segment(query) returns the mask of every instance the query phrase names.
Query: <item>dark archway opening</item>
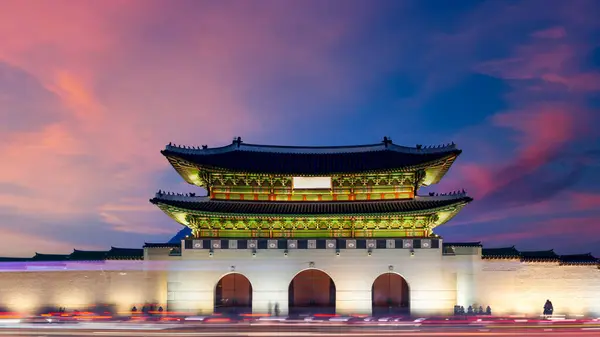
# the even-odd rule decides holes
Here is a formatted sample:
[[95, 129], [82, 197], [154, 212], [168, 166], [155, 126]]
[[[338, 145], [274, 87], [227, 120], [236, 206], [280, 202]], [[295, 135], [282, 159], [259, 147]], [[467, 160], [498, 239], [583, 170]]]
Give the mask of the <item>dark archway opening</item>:
[[393, 273], [387, 273], [379, 276], [374, 282], [372, 288], [372, 311], [374, 316], [389, 315], [410, 315], [410, 309], [409, 286], [405, 279], [400, 275]]
[[216, 285], [215, 294], [214, 312], [216, 313], [236, 315], [250, 313], [252, 313], [252, 286], [249, 280], [244, 275], [237, 273], [233, 273], [223, 276]]
[[314, 269], [309, 269], [301, 272], [294, 277], [290, 283], [288, 292], [289, 306], [289, 315], [320, 314], [335, 314], [336, 294], [336, 287], [331, 277], [322, 271]]

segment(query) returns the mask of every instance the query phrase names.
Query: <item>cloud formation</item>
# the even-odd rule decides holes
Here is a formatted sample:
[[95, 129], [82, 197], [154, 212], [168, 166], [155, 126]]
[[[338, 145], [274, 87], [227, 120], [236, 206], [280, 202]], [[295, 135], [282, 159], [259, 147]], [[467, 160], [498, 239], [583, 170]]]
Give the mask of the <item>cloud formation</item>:
[[[595, 200], [600, 193], [593, 172], [598, 168], [600, 134], [591, 126], [600, 122], [597, 109], [588, 103], [599, 91], [595, 79], [598, 75], [597, 68], [585, 61], [597, 46], [590, 44], [585, 37], [598, 33], [598, 26], [593, 24], [582, 26], [569, 9], [568, 13], [554, 12], [555, 18], [562, 20], [562, 25], [534, 30], [527, 39], [510, 47], [508, 56], [479, 62], [473, 67], [475, 71], [507, 81], [512, 89], [505, 97], [509, 109], [490, 116], [487, 123], [479, 127], [483, 130], [503, 128], [512, 147], [498, 144], [487, 151], [508, 151], [510, 156], [484, 164], [473, 161], [458, 170], [459, 181], [471, 186], [479, 200], [455, 225], [466, 225], [476, 229], [465, 235], [475, 239], [482, 240], [489, 244], [502, 243], [506, 245], [509, 240], [540, 248], [537, 240], [544, 238], [544, 242], [555, 242], [557, 250], [569, 251], [586, 241], [581, 235], [573, 235], [574, 231], [593, 235], [600, 216]], [[489, 227], [501, 223], [503, 230], [515, 231], [499, 233]], [[580, 18], [584, 18], [588, 15], [582, 12]], [[578, 34], [566, 34], [574, 30]]]
[[[176, 5], [166, 1], [135, 1], [26, 3], [8, 0], [0, 14], [0, 153], [0, 226], [10, 234], [2, 240], [6, 255], [26, 255], [43, 248], [60, 253], [76, 248], [139, 245], [145, 241], [166, 240], [181, 228], [147, 202], [156, 189], [194, 190], [180, 182], [159, 152], [166, 143], [222, 145], [237, 135], [256, 143], [323, 144], [370, 143], [384, 135], [406, 144], [456, 141], [466, 152], [438, 189], [467, 188], [478, 200], [453, 221], [457, 228], [467, 224], [487, 238], [479, 219], [515, 222], [565, 199], [565, 213], [591, 212], [600, 190], [581, 186], [598, 163], [598, 149], [588, 145], [598, 138], [591, 125], [599, 121], [589, 97], [599, 94], [600, 72], [588, 57], [598, 46], [589, 44], [599, 27], [590, 14], [598, 7], [593, 1], [570, 4], [531, 1], [513, 6], [490, 1], [447, 12], [416, 2], [382, 2], [376, 6], [364, 1], [351, 1], [341, 7], [329, 2], [307, 1], [290, 6], [274, 0], [255, 3], [179, 1]], [[488, 105], [485, 115], [466, 108], [455, 123], [435, 123], [451, 114], [437, 98], [460, 95], [466, 102], [476, 89], [486, 102], [502, 102], [502, 106]], [[509, 91], [496, 91], [488, 83], [502, 83]], [[22, 243], [35, 237], [35, 247]], [[447, 235], [454, 236], [450, 223]]]

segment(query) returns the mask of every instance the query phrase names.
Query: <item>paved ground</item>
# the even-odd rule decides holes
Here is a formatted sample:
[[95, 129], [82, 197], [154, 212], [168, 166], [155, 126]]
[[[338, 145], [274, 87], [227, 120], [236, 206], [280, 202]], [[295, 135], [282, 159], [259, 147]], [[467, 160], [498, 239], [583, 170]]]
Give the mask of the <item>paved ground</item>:
[[163, 330], [149, 330], [145, 328], [131, 326], [126, 330], [115, 326], [111, 329], [103, 328], [94, 329], [82, 326], [75, 328], [64, 326], [54, 326], [42, 324], [34, 327], [10, 328], [0, 329], [0, 335], [7, 336], [26, 336], [45, 337], [75, 336], [86, 337], [90, 336], [131, 337], [139, 336], [158, 337], [185, 336], [220, 337], [237, 336], [260, 337], [290, 336], [297, 337], [310, 337], [375, 336], [379, 337], [386, 336], [488, 336], [590, 336], [600, 336], [600, 327], [591, 326], [519, 327], [486, 327], [460, 326], [412, 327], [404, 326], [354, 326], [350, 325], [330, 326], [298, 325], [229, 325], [225, 326], [215, 325], [181, 326], [176, 327], [172, 326]]

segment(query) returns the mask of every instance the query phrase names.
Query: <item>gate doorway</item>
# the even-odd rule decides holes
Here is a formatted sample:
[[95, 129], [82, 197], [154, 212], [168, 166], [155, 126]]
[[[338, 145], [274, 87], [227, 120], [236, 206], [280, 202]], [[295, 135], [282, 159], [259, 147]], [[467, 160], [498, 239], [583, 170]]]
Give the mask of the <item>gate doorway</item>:
[[215, 295], [214, 312], [218, 313], [235, 315], [239, 314], [252, 313], [252, 286], [249, 280], [244, 275], [237, 273], [232, 273], [224, 276], [217, 283], [215, 290]]
[[389, 272], [381, 275], [375, 279], [372, 288], [372, 312], [374, 316], [391, 315], [410, 315], [410, 308], [409, 287], [407, 282], [401, 275]]
[[336, 292], [335, 284], [329, 275], [322, 271], [314, 269], [310, 269], [301, 272], [294, 277], [290, 283], [288, 292], [289, 310], [289, 315], [314, 314], [335, 314]]

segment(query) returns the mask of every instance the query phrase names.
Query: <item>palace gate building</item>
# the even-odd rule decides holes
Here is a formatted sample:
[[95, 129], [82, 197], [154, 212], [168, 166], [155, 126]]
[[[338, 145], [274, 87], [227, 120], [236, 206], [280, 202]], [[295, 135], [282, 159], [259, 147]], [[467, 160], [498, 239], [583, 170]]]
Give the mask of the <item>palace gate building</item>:
[[[147, 301], [159, 302], [170, 310], [202, 313], [225, 312], [267, 313], [279, 307], [281, 314], [320, 313], [387, 315], [392, 314], [432, 315], [452, 313], [454, 305], [491, 307], [495, 313], [539, 314], [546, 299], [552, 299], [556, 313], [600, 315], [600, 272], [597, 259], [590, 254], [558, 255], [552, 251], [519, 251], [513, 247], [485, 248], [478, 242], [448, 243], [435, 233], [435, 228], [447, 222], [473, 200], [463, 191], [440, 194], [421, 194], [419, 188], [439, 183], [461, 152], [455, 145], [406, 147], [397, 145], [387, 138], [380, 143], [360, 146], [314, 147], [271, 146], [246, 144], [238, 137], [230, 145], [218, 148], [174, 146], [170, 144], [161, 152], [186, 183], [203, 188], [185, 195], [160, 191], [150, 201], [175, 221], [185, 226], [188, 235], [166, 243], [147, 243], [143, 249], [114, 248], [105, 252], [76, 251], [67, 255], [37, 255], [28, 259], [3, 258], [2, 263], [0, 303], [8, 307], [24, 310], [42, 305], [81, 306], [100, 301], [115, 303], [123, 310]], [[43, 277], [47, 285], [35, 283]]]

